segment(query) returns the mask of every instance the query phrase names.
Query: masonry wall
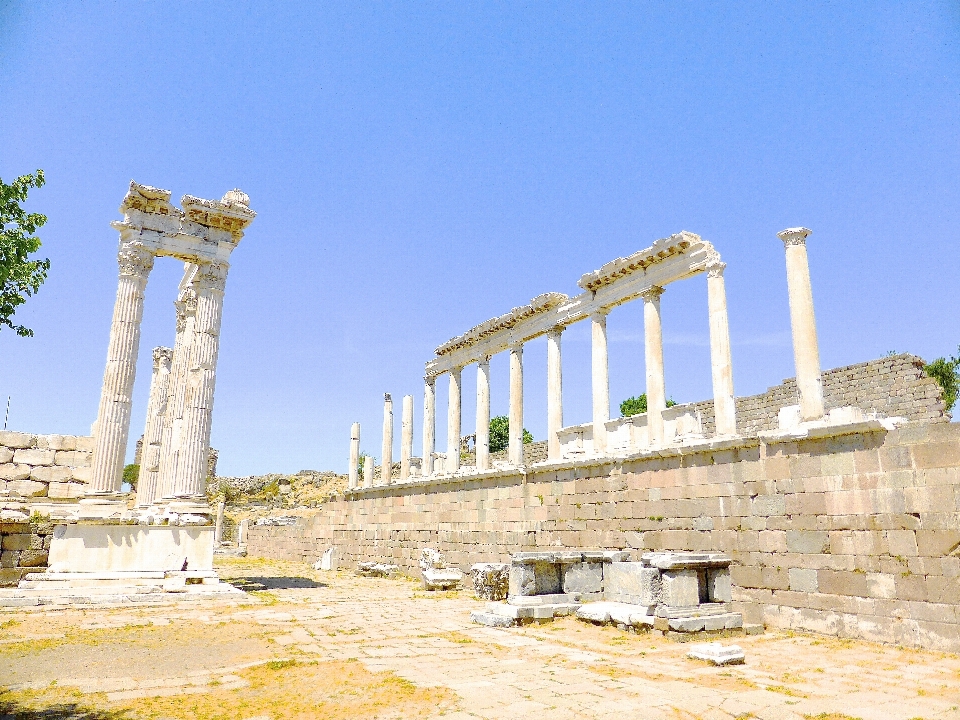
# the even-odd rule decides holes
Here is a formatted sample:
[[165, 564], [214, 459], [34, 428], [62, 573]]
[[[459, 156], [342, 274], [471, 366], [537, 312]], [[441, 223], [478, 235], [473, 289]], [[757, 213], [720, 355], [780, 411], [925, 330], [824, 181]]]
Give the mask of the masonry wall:
[[16, 586], [22, 576], [29, 572], [42, 571], [46, 566], [54, 528], [54, 524], [47, 520], [35, 519], [35, 521], [23, 520], [0, 520], [0, 587], [9, 587]]
[[86, 484], [91, 480], [91, 463], [94, 441], [92, 437], [61, 435], [40, 435], [9, 431], [0, 431], [0, 497], [19, 498], [33, 498], [72, 499], [84, 496]]
[[336, 544], [347, 567], [364, 558], [392, 561], [413, 572], [420, 547], [436, 547], [463, 570], [479, 561], [508, 561], [510, 554], [521, 550], [591, 547], [635, 550], [714, 550], [732, 554], [736, 604], [751, 622], [960, 652], [960, 424], [918, 423], [895, 430], [774, 444], [747, 437], [729, 449], [665, 451], [658, 456], [629, 462], [578, 463], [561, 470], [374, 488], [326, 504], [317, 514], [286, 527], [251, 526], [247, 551], [254, 556], [314, 561], [325, 548]]

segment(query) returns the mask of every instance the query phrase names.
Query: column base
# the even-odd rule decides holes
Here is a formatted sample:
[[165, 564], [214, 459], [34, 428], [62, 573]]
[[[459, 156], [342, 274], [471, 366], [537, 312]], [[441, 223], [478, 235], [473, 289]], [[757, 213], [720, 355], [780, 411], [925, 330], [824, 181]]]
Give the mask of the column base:
[[97, 521], [120, 521], [128, 511], [125, 498], [117, 493], [103, 493], [82, 498], [78, 501], [79, 509], [77, 516], [80, 521], [92, 520]]

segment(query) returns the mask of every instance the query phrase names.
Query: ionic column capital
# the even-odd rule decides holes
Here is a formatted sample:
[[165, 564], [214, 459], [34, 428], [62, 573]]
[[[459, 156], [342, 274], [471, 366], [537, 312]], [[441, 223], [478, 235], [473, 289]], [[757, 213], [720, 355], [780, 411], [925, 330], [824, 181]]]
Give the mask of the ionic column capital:
[[727, 265], [723, 262], [716, 262], [706, 268], [707, 273], [709, 278], [719, 278], [723, 277], [725, 269]]
[[794, 228], [788, 228], [776, 234], [783, 242], [785, 247], [796, 245], [805, 245], [805, 241], [812, 231], [804, 227], [798, 227]]
[[664, 292], [664, 288], [659, 286], [654, 285], [640, 293], [640, 296], [646, 301], [654, 301], [658, 300]]
[[122, 243], [118, 253], [119, 275], [146, 278], [154, 266], [154, 255], [138, 243]]

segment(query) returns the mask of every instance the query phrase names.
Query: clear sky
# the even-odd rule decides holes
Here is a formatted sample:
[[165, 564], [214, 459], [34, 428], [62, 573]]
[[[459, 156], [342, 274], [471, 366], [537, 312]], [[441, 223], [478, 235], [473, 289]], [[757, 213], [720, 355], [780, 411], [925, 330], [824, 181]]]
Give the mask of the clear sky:
[[[383, 392], [399, 397], [415, 395], [416, 454], [420, 452], [423, 365], [446, 339], [549, 290], [576, 294], [579, 275], [685, 228], [713, 242], [725, 259], [736, 392], [750, 395], [793, 375], [783, 249], [776, 231], [801, 224], [814, 230], [808, 242], [823, 368], [865, 361], [896, 349], [931, 358], [956, 352], [960, 339], [958, 265], [960, 254], [960, 8], [956, 2], [374, 3], [58, 2], [0, 0], [0, 178], [44, 168], [49, 184], [31, 196], [30, 207], [49, 215], [42, 252], [53, 261], [48, 282], [16, 315], [37, 333], [31, 340], [0, 332], [0, 396], [11, 395], [10, 428], [27, 431], [87, 434], [95, 418], [116, 289], [117, 209], [130, 180], [213, 199], [240, 186], [259, 215], [233, 256], [225, 303], [212, 440], [224, 475], [346, 468], [350, 422], [362, 422], [362, 449], [379, 456]], [[711, 397], [705, 279], [701, 276], [670, 286], [663, 298], [667, 394], [681, 403]], [[144, 425], [153, 347], [174, 342], [173, 301], [183, 266], [159, 260], [148, 284], [130, 448]], [[642, 307], [632, 302], [609, 315], [612, 404], [644, 390]], [[581, 323], [564, 333], [565, 424], [590, 418], [589, 328]], [[546, 429], [545, 339], [526, 350], [526, 426], [541, 440]], [[507, 361], [498, 355], [492, 361], [492, 412], [507, 413]], [[464, 370], [464, 433], [474, 431], [475, 371]], [[445, 447], [446, 383], [438, 391], [438, 447]]]

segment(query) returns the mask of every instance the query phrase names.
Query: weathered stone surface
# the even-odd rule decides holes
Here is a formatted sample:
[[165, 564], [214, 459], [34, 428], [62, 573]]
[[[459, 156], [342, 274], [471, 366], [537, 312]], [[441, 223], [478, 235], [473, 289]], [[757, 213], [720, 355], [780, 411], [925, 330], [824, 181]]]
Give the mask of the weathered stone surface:
[[30, 477], [34, 481], [47, 483], [58, 482], [66, 482], [72, 478], [72, 471], [70, 467], [47, 466], [37, 466], [32, 469]]
[[21, 552], [19, 562], [21, 567], [39, 567], [46, 566], [48, 559], [48, 552], [45, 550], [33, 550], [29, 549]]
[[493, 627], [510, 627], [515, 624], [515, 620], [509, 617], [503, 615], [481, 611], [471, 611], [470, 618], [472, 622], [483, 625]]
[[91, 463], [91, 453], [71, 450], [67, 451], [57, 451], [54, 461], [56, 465], [72, 467], [89, 467]]
[[697, 570], [691, 569], [687, 570], [671, 570], [663, 571], [661, 575], [661, 589], [660, 602], [668, 606], [694, 606], [699, 604], [700, 599], [698, 574]]
[[444, 590], [451, 589], [459, 585], [462, 580], [463, 575], [460, 570], [452, 568], [428, 568], [422, 571], [422, 580], [424, 589], [429, 590]]
[[561, 582], [559, 566], [553, 562], [537, 561], [536, 562], [512, 563], [510, 570], [509, 595], [534, 595], [555, 594], [561, 592]]
[[722, 665], [743, 664], [745, 661], [745, 655], [741, 647], [735, 645], [723, 646], [720, 642], [693, 645], [687, 653], [687, 657], [708, 661], [716, 665]]
[[48, 487], [46, 483], [44, 483], [28, 480], [19, 480], [9, 482], [7, 487], [11, 495], [22, 497], [39, 497], [46, 496]]
[[14, 451], [8, 448], [4, 447], [0, 447], [0, 463], [8, 463], [13, 459]]
[[707, 575], [709, 586], [708, 592], [709, 598], [712, 602], [730, 602], [732, 599], [732, 585], [729, 567], [720, 569], [709, 570]]
[[334, 571], [339, 569], [339, 559], [337, 549], [336, 547], [330, 547], [325, 550], [319, 561], [315, 564], [314, 568], [317, 570], [326, 571]]
[[654, 606], [660, 601], [660, 573], [657, 569], [646, 567], [640, 562], [622, 562], [607, 564], [604, 568], [605, 597], [611, 601], [644, 606]]
[[28, 465], [22, 465], [7, 463], [0, 466], [0, 479], [7, 481], [16, 481], [25, 480], [30, 477], [32, 468]]
[[480, 599], [497, 601], [506, 599], [509, 592], [510, 565], [505, 563], [477, 563], [470, 568], [475, 595]]
[[596, 593], [603, 591], [603, 562], [580, 562], [562, 565], [562, 589], [564, 593]]
[[818, 591], [818, 587], [817, 570], [813, 569], [795, 568], [788, 569], [789, 585], [789, 590], [796, 592], [802, 592], [813, 593]]
[[33, 447], [36, 443], [36, 437], [25, 433], [10, 431], [0, 431], [0, 445], [16, 449]]
[[52, 465], [55, 458], [56, 452], [48, 449], [37, 449], [19, 449], [15, 451], [13, 462], [37, 466]]
[[86, 485], [82, 483], [70, 482], [51, 482], [48, 487], [48, 497], [55, 499], [70, 499], [84, 497]]

